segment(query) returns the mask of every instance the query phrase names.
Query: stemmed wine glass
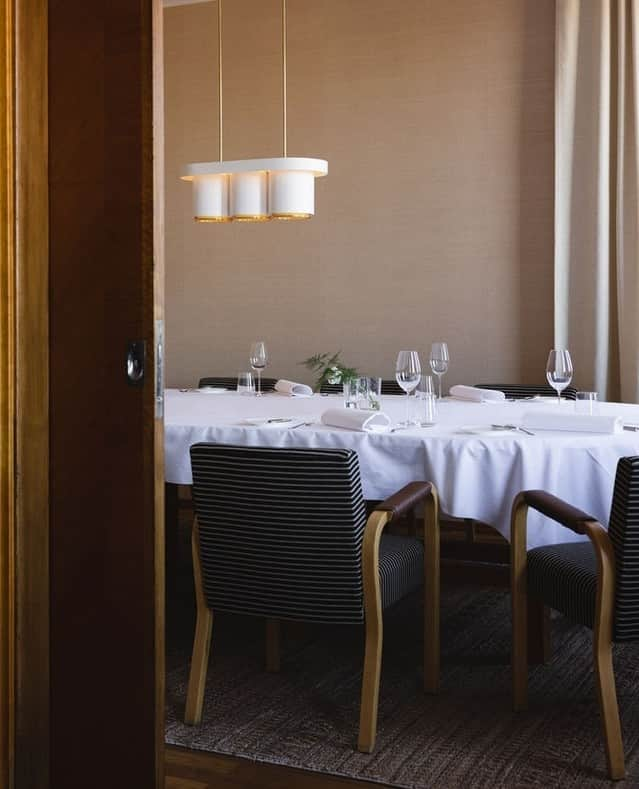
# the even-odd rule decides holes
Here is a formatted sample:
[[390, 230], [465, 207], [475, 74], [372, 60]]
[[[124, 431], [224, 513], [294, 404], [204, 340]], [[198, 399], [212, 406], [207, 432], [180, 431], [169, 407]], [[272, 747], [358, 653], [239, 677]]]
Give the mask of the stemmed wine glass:
[[557, 391], [559, 406], [561, 403], [561, 393], [571, 382], [573, 375], [573, 366], [569, 350], [557, 349], [550, 350], [546, 367], [546, 374], [547, 380], [551, 387]]
[[249, 359], [250, 366], [257, 372], [258, 383], [256, 395], [258, 396], [262, 396], [261, 385], [261, 371], [268, 365], [268, 355], [265, 343], [262, 341], [257, 341], [251, 344]]
[[449, 354], [447, 344], [443, 342], [432, 343], [429, 362], [431, 369], [438, 379], [438, 399], [442, 400], [442, 376], [447, 372], [449, 364]]
[[406, 393], [407, 398], [406, 403], [406, 419], [403, 425], [410, 426], [410, 394], [417, 386], [420, 380], [421, 370], [419, 356], [416, 351], [403, 351], [399, 351], [396, 364], [396, 380], [399, 385]]

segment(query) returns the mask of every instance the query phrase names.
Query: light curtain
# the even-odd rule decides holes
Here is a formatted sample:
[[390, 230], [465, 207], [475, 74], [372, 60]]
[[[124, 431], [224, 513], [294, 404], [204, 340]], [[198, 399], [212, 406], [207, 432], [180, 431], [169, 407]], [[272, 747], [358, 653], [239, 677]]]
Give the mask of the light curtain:
[[556, 14], [555, 179], [555, 345], [571, 349], [578, 388], [598, 390], [600, 398], [639, 402], [639, 170], [638, 159], [639, 125], [639, 0], [557, 0]]

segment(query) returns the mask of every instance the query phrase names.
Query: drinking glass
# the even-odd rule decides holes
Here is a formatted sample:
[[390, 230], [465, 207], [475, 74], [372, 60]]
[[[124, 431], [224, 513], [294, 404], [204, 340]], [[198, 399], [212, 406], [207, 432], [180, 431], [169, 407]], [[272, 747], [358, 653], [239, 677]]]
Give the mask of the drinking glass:
[[415, 414], [414, 423], [421, 427], [430, 426], [435, 424], [437, 411], [435, 390], [432, 376], [428, 375], [421, 375], [420, 380], [415, 391]]
[[237, 393], [244, 395], [249, 394], [251, 395], [255, 393], [255, 389], [253, 375], [251, 372], [242, 372], [238, 374], [237, 387]]
[[406, 393], [406, 420], [402, 423], [405, 427], [410, 425], [410, 394], [417, 386], [420, 380], [421, 368], [419, 357], [417, 351], [406, 351], [404, 350], [399, 352], [396, 364], [396, 380], [399, 385]]
[[356, 408], [366, 410], [369, 408], [368, 401], [368, 389], [369, 379], [366, 377], [359, 377], [354, 379], [356, 403]]
[[378, 377], [369, 377], [364, 379], [365, 383], [364, 387], [365, 397], [364, 403], [361, 407], [371, 410], [381, 410], [381, 391], [382, 379]]
[[429, 362], [431, 369], [438, 378], [438, 396], [441, 401], [442, 398], [442, 376], [447, 372], [449, 364], [449, 354], [447, 344], [443, 342], [432, 343]]
[[573, 375], [573, 366], [569, 351], [564, 349], [554, 349], [550, 351], [546, 367], [546, 375], [549, 385], [557, 391], [558, 403], [561, 404], [561, 393], [571, 382]]
[[360, 379], [356, 377], [346, 379], [343, 383], [344, 406], [347, 408], [353, 408], [357, 409], [359, 405]]
[[251, 344], [249, 359], [250, 367], [257, 372], [258, 382], [256, 396], [262, 396], [261, 385], [261, 373], [268, 363], [268, 355], [265, 343], [262, 341], [257, 341]]
[[597, 392], [589, 391], [577, 391], [576, 396], [575, 409], [577, 413], [592, 415], [596, 413], [598, 394]]

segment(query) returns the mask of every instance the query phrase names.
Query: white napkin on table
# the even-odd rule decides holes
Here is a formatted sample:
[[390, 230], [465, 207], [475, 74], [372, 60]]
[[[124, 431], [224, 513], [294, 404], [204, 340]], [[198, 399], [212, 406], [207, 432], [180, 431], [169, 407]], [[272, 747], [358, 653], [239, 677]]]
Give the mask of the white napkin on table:
[[453, 397], [460, 399], [481, 402], [496, 402], [505, 400], [505, 395], [503, 391], [483, 389], [478, 387], [464, 385], [456, 385], [450, 388], [449, 394]]
[[544, 430], [567, 431], [610, 434], [623, 432], [623, 422], [621, 418], [613, 415], [598, 415], [536, 411], [534, 412], [526, 412], [522, 415], [521, 426], [533, 430]]
[[285, 395], [300, 397], [308, 397], [312, 396], [313, 392], [310, 386], [284, 379], [279, 379], [274, 386], [275, 390]]
[[339, 408], [329, 409], [322, 414], [321, 419], [322, 423], [326, 425], [339, 427], [352, 430], [367, 432], [386, 432], [390, 429], [391, 420], [388, 415], [380, 411], [375, 411], [359, 409]]

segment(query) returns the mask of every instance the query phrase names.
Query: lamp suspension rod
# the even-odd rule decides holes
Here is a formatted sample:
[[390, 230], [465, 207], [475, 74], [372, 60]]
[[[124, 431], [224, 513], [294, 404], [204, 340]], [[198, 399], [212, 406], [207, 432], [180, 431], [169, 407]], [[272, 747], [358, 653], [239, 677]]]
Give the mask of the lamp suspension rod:
[[283, 157], [287, 157], [287, 0], [282, 0], [282, 99], [283, 117], [282, 121], [283, 129]]
[[218, 31], [218, 121], [219, 160], [223, 162], [223, 73], [222, 30], [222, 6], [223, 0], [218, 0]]

